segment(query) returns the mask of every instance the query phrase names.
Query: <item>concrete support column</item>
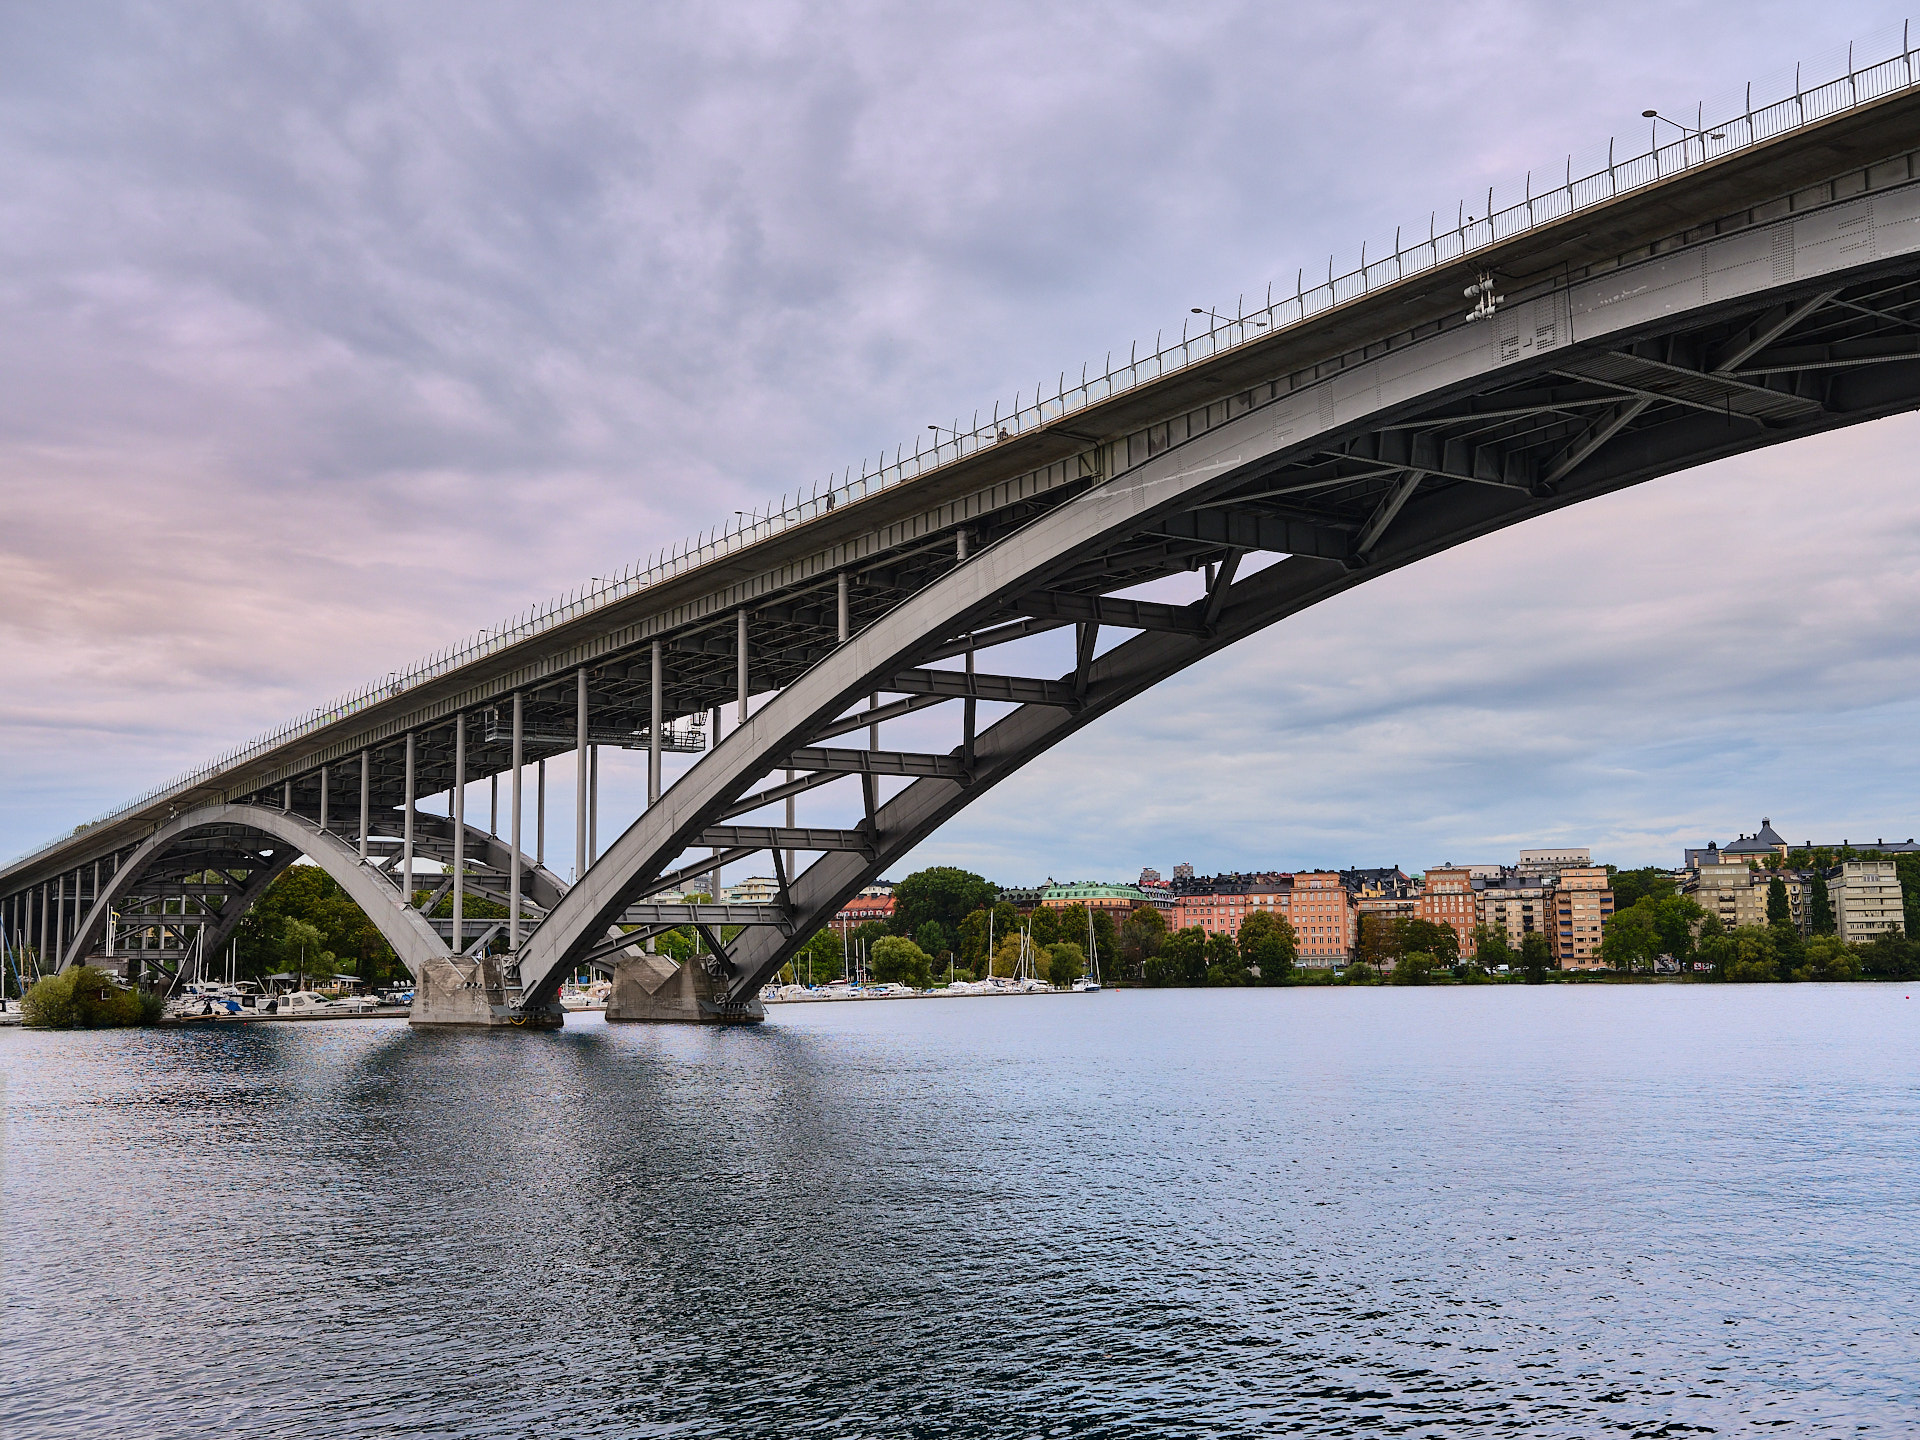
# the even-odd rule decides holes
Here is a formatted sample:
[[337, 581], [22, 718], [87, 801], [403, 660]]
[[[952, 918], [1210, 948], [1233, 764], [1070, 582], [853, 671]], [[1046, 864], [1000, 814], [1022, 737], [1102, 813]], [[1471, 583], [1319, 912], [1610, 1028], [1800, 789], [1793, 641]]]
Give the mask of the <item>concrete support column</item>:
[[358, 826], [358, 853], [361, 861], [365, 862], [369, 855], [370, 807], [370, 753], [364, 749], [360, 755], [359, 821]]
[[544, 868], [545, 854], [546, 806], [546, 781], [545, 760], [541, 759], [536, 765], [536, 866]]
[[329, 827], [329, 768], [324, 766], [320, 770], [319, 829], [325, 833]]
[[44, 970], [47, 964], [48, 944], [48, 903], [47, 886], [44, 882], [39, 888], [39, 940], [36, 957], [38, 968]]
[[415, 836], [416, 780], [416, 736], [409, 731], [405, 738], [403, 827], [401, 892], [405, 903], [412, 904], [413, 884], [412, 880]]
[[[721, 868], [717, 866], [708, 873], [708, 893], [713, 903], [720, 903]], [[711, 731], [714, 745], [719, 743], [721, 732], [723, 712], [721, 707], [716, 706], [711, 709], [710, 716]], [[719, 847], [713, 847], [709, 853], [716, 858], [720, 853]], [[699, 942], [699, 933], [696, 929], [695, 935], [696, 953]]]
[[843, 569], [836, 577], [837, 609], [837, 638], [839, 643], [845, 644], [850, 637], [850, 612], [849, 577]]
[[463, 950], [464, 863], [465, 858], [464, 807], [466, 780], [466, 737], [464, 712], [455, 716], [455, 760], [452, 799], [453, 841], [454, 852], [453, 863], [451, 952], [457, 957]]
[[966, 529], [962, 528], [956, 532], [956, 560], [964, 563], [968, 557], [969, 537]]
[[650, 719], [648, 765], [648, 807], [658, 802], [662, 788], [662, 781], [663, 671], [663, 648], [660, 640], [654, 640], [650, 652]]
[[588, 820], [589, 714], [586, 670], [583, 666], [577, 673], [576, 808], [576, 835], [574, 873], [576, 881], [583, 876], [588, 865]]
[[598, 785], [599, 771], [598, 754], [600, 747], [596, 744], [589, 744], [588, 860], [589, 867], [598, 861]]
[[498, 819], [499, 797], [498, 772], [489, 777], [490, 793], [490, 809], [489, 834], [497, 838], [499, 833]]
[[737, 725], [744, 725], [748, 718], [749, 687], [748, 616], [743, 608], [737, 615], [737, 653], [736, 676], [737, 702]]
[[522, 776], [524, 763], [523, 746], [523, 695], [517, 691], [513, 697], [511, 748], [510, 824], [509, 951], [517, 954], [520, 945], [522, 866]]
[[290, 779], [283, 786], [283, 811], [290, 813], [293, 807], [293, 785]]

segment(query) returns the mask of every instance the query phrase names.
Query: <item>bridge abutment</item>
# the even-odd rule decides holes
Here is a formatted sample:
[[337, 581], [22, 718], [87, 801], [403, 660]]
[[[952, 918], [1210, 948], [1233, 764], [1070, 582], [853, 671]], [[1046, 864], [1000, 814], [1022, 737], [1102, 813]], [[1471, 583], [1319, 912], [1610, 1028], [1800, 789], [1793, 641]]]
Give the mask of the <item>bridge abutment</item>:
[[410, 1025], [425, 1028], [489, 1028], [558, 1029], [564, 1025], [564, 1011], [556, 1002], [520, 1009], [517, 992], [508, 990], [500, 960], [490, 957], [474, 961], [445, 959], [428, 961], [417, 970]]
[[765, 1010], [758, 1000], [734, 1001], [726, 998], [722, 987], [698, 960], [680, 965], [659, 954], [623, 955], [614, 965], [613, 986], [605, 1016], [611, 1023], [753, 1024], [765, 1019]]

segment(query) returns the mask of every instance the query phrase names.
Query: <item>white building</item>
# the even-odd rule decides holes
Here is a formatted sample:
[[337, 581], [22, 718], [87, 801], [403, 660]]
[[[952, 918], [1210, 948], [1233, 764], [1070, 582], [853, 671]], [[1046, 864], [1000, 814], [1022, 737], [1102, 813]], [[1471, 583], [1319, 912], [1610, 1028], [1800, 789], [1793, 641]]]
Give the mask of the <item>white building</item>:
[[1827, 882], [1838, 936], [1848, 944], [1868, 943], [1886, 931], [1904, 934], [1903, 896], [1894, 861], [1847, 861], [1828, 871]]
[[762, 905], [774, 903], [778, 896], [778, 886], [773, 877], [751, 877], [734, 885], [723, 887], [723, 902], [729, 904], [741, 904]]

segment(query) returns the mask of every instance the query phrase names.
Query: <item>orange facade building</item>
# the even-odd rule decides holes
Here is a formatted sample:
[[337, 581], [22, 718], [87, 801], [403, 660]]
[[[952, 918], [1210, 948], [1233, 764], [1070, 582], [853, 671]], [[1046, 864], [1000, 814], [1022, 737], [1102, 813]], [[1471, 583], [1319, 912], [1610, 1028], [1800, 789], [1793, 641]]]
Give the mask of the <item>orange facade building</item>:
[[891, 921], [897, 904], [892, 896], [868, 896], [860, 895], [853, 898], [837, 913], [831, 923], [835, 930], [846, 933], [872, 920]]
[[1474, 929], [1479, 920], [1477, 895], [1473, 888], [1471, 870], [1466, 867], [1446, 867], [1425, 872], [1425, 885], [1416, 903], [1416, 918], [1450, 926], [1459, 939], [1459, 954], [1464, 959], [1474, 954]]
[[1356, 914], [1354, 898], [1337, 872], [1305, 872], [1295, 875], [1285, 910], [1297, 934], [1300, 963], [1311, 966], [1330, 967], [1346, 963], [1356, 939]]

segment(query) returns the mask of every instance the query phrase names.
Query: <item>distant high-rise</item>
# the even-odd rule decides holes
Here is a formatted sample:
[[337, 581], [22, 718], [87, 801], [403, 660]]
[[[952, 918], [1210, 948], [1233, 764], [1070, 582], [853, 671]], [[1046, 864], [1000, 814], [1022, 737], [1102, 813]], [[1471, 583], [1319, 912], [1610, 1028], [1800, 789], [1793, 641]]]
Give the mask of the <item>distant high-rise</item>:
[[1192, 880], [1195, 874], [1193, 865], [1189, 863], [1179, 863], [1174, 866], [1172, 874], [1174, 880]]
[[1150, 867], [1143, 867], [1140, 873], [1138, 884], [1142, 887], [1161, 884], [1161, 877], [1157, 869]]

